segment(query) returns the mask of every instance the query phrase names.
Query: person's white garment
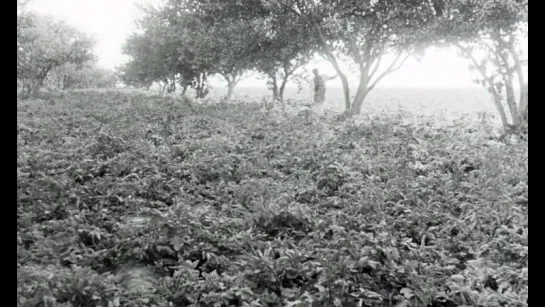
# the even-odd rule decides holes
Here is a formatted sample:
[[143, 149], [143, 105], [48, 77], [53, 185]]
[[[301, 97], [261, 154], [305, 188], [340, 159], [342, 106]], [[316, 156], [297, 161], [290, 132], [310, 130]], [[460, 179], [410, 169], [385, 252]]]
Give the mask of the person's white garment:
[[[317, 95], [322, 96], [317, 99], [322, 102], [314, 102], [314, 106], [313, 108], [315, 113], [319, 116], [323, 116], [326, 102], [326, 96], [325, 98], [326, 92], [326, 87], [327, 81], [331, 80], [328, 76], [324, 75], [320, 75], [322, 82], [322, 87], [324, 87], [320, 90], [324, 92], [321, 93]], [[315, 95], [315, 99], [316, 101], [316, 97]], [[316, 93], [313, 94], [316, 95]]]

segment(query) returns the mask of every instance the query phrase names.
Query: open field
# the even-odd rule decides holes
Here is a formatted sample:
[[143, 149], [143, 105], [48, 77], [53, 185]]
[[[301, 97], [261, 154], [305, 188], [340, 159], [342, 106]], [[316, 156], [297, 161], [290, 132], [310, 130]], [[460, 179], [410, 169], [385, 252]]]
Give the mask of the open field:
[[528, 306], [528, 142], [510, 138], [508, 145], [497, 140], [494, 124], [455, 110], [489, 111], [493, 105], [476, 94], [421, 92], [384, 92], [376, 90], [360, 118], [340, 121], [333, 115], [319, 121], [262, 109], [261, 104], [241, 103], [191, 106], [171, 99], [117, 91], [69, 92], [17, 103], [17, 306], [434, 306]]
[[[494, 113], [495, 111], [490, 95], [484, 90], [480, 88], [442, 89], [444, 88], [430, 89], [406, 88], [377, 88], [372, 91], [366, 100], [365, 105], [372, 108], [387, 109], [401, 109], [421, 114], [423, 112], [427, 114], [438, 113], [464, 113], [487, 112]], [[259, 99], [263, 97], [270, 97], [271, 93], [264, 87], [238, 86], [236, 92], [239, 97], [255, 99]], [[331, 110], [344, 111], [344, 105], [341, 87], [329, 86], [326, 94]], [[286, 90], [286, 97], [304, 100], [312, 100], [312, 90], [305, 88], [299, 92], [297, 88], [289, 86]], [[212, 93], [216, 96], [220, 96], [225, 94], [225, 89], [218, 86], [212, 89]]]

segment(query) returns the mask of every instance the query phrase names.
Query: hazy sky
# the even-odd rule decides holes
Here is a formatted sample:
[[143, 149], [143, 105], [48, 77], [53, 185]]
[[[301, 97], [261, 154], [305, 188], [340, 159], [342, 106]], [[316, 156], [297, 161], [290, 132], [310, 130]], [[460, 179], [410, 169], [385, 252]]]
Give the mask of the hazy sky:
[[[130, 34], [135, 27], [134, 21], [138, 11], [134, 5], [144, 0], [33, 0], [30, 6], [35, 11], [50, 14], [66, 21], [84, 31], [93, 34], [97, 39], [96, 53], [99, 57], [99, 63], [106, 68], [114, 68], [128, 59], [121, 52], [121, 47], [125, 38]], [[463, 59], [457, 57], [455, 52], [431, 50], [421, 62], [410, 58], [400, 70], [386, 77], [377, 87], [475, 87], [472, 81], [472, 75], [467, 68], [468, 63]], [[325, 74], [334, 74], [332, 67], [326, 62], [309, 64], [309, 69], [317, 67]], [[245, 81], [242, 85], [263, 84], [264, 81], [252, 78]]]

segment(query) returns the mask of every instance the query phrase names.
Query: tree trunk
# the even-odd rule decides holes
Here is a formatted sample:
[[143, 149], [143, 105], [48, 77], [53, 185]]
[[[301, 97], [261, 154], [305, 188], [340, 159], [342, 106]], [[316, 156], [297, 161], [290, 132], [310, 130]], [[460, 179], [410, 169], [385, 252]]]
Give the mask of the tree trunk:
[[514, 38], [511, 38], [509, 45], [509, 51], [514, 61], [515, 65], [515, 69], [518, 82], [520, 89], [520, 95], [518, 109], [519, 114], [518, 115], [520, 119], [527, 122], [528, 98], [528, 84], [525, 80], [523, 70], [522, 63], [514, 47], [513, 42]]
[[279, 96], [280, 96], [278, 84], [277, 80], [276, 75], [272, 74], [274, 75], [269, 75], [270, 79], [271, 77], [272, 91], [273, 99], [273, 103], [280, 99]]
[[349, 86], [347, 78], [342, 71], [335, 56], [331, 51], [329, 47], [326, 39], [324, 35], [319, 26], [315, 23], [311, 23], [319, 38], [323, 49], [323, 53], [325, 57], [333, 66], [340, 78], [342, 83], [343, 91], [345, 102], [345, 113], [349, 113], [351, 109], [350, 93]]
[[28, 96], [35, 95], [41, 89], [46, 78], [48, 74], [51, 70], [53, 67], [50, 65], [41, 70], [34, 78], [31, 78], [30, 83], [28, 89]]
[[521, 89], [521, 99], [519, 107], [519, 111], [521, 119], [528, 123], [528, 83], [525, 83]]
[[502, 100], [501, 95], [498, 91], [491, 86], [488, 91], [492, 94], [494, 103], [499, 114], [504, 128], [507, 128], [509, 125], [506, 113], [502, 104]]
[[201, 73], [198, 78], [197, 80], [196, 91], [196, 98], [199, 99], [205, 98], [209, 91], [208, 90], [206, 87], [206, 75], [203, 74], [205, 73]]
[[354, 100], [352, 103], [352, 107], [351, 114], [354, 115], [360, 115], [363, 103], [369, 91], [368, 85], [369, 77], [369, 68], [362, 63], [360, 63], [360, 78], [358, 86]]
[[282, 105], [284, 104], [284, 100], [283, 100], [285, 88], [287, 84], [289, 76], [290, 75], [285, 75], [284, 79], [282, 81], [278, 94], [278, 99]]
[[228, 84], [228, 89], [227, 94], [225, 98], [225, 102], [230, 102], [234, 93], [234, 90], [236, 86], [237, 82], [235, 81], [229, 81]]
[[351, 111], [351, 107], [350, 90], [348, 80], [346, 76], [342, 71], [334, 55], [330, 53], [331, 54], [327, 54], [327, 57], [329, 61], [330, 61], [341, 80], [343, 91], [344, 98], [345, 102], [345, 113], [350, 113]]
[[516, 100], [512, 83], [512, 78], [505, 75], [504, 80], [506, 92], [506, 98], [509, 109], [511, 115], [512, 121], [513, 126], [518, 127], [519, 125], [519, 114], [517, 106]]
[[363, 87], [362, 88], [361, 91], [358, 87], [358, 92], [356, 95], [352, 104], [352, 112], [351, 110], [352, 115], [359, 115], [361, 112], [361, 108], [362, 110], [363, 103], [369, 92], [366, 85], [359, 85]]

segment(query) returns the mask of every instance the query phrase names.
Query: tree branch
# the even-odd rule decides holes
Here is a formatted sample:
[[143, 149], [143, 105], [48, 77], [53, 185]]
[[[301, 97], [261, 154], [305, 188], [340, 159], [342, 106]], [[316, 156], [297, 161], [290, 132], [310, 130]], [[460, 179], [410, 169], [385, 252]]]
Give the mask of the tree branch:
[[245, 75], [244, 73], [240, 75], [240, 77], [237, 82], [239, 82], [243, 80], [247, 79], [256, 74], [252, 71], [251, 72], [247, 72]]
[[508, 49], [515, 63], [515, 69], [517, 74], [520, 91], [519, 106], [519, 110], [523, 110], [525, 107], [526, 101], [525, 101], [527, 93], [526, 94], [527, 90], [525, 87], [526, 82], [525, 81], [523, 70], [522, 66], [523, 66], [518, 54], [517, 53], [514, 46], [514, 37], [512, 36], [510, 40], [509, 47]]
[[[368, 91], [370, 91], [387, 75], [391, 73], [400, 69], [405, 62], [411, 55], [412, 54], [407, 54], [403, 57], [403, 53], [399, 53], [398, 55], [386, 70], [378, 76], [376, 80], [373, 82], [371, 84], [368, 88]], [[401, 59], [399, 63], [397, 62]]]
[[379, 68], [380, 64], [382, 60], [382, 55], [378, 55], [373, 61], [375, 65], [371, 70], [369, 74], [369, 79], [372, 79], [375, 75]]
[[[359, 65], [363, 64], [363, 59], [358, 47], [357, 48], [356, 39], [353, 35], [349, 30], [348, 26], [348, 22], [346, 19], [344, 25], [347, 36], [346, 38], [353, 53], [356, 61]], [[339, 22], [337, 21], [336, 20], [337, 25], [341, 28], [342, 28]]]
[[[476, 59], [471, 52], [464, 47], [458, 43], [454, 44], [460, 49], [465, 57], [469, 59], [481, 75], [485, 81], [485, 82], [489, 82], [490, 78], [486, 73], [486, 71], [484, 67], [478, 63]], [[489, 85], [493, 87], [493, 81], [492, 83], [491, 81]]]

